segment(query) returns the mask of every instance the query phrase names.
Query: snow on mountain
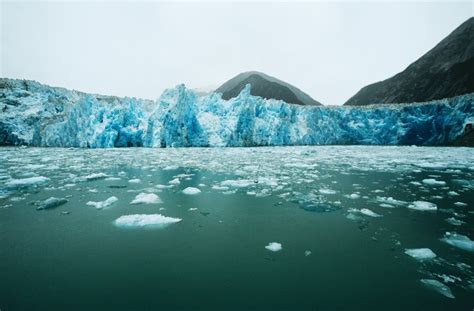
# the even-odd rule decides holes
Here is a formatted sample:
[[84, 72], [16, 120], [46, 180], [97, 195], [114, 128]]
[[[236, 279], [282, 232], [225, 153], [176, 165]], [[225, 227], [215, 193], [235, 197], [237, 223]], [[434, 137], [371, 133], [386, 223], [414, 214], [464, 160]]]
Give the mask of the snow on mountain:
[[339, 106], [328, 107], [292, 105], [280, 100], [266, 99], [250, 94], [250, 85], [246, 86], [237, 97], [225, 101], [218, 92], [202, 96], [182, 85], [166, 90], [157, 101], [87, 94], [75, 91], [46, 86], [33, 81], [0, 79], [0, 145], [17, 145], [102, 148], [135, 146], [152, 147], [200, 147], [339, 144], [438, 145], [449, 144], [462, 134], [465, 126], [474, 115], [473, 101], [474, 93], [420, 104], [367, 106], [361, 107]]

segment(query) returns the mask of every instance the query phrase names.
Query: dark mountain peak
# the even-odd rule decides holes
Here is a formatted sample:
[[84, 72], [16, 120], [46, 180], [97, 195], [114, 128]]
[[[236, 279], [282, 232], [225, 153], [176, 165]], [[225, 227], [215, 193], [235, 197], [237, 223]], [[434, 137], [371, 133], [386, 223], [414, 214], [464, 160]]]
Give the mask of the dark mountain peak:
[[388, 79], [366, 86], [346, 102], [345, 105], [362, 105], [388, 103], [400, 103], [421, 102], [452, 97], [468, 93], [474, 92], [474, 17], [471, 17], [457, 28], [433, 48], [416, 61], [410, 65], [403, 71]]
[[286, 102], [301, 105], [321, 105], [321, 104], [296, 87], [278, 79], [257, 71], [250, 71], [241, 73], [226, 82], [214, 91], [222, 94], [222, 98], [227, 100], [234, 97], [238, 96], [240, 92], [244, 89], [247, 84], [251, 85], [250, 93], [255, 96], [259, 96], [263, 98], [282, 100]]

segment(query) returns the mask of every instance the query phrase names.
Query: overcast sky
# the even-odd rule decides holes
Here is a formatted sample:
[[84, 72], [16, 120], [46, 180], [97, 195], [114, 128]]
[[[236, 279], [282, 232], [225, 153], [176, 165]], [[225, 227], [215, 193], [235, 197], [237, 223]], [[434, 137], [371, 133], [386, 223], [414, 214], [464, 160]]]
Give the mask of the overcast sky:
[[182, 83], [193, 88], [218, 86], [241, 71], [258, 70], [293, 84], [324, 104], [338, 105], [343, 103], [363, 86], [389, 77], [402, 70], [430, 49], [464, 21], [473, 15], [474, 1], [457, 2], [363, 3], [352, 2], [330, 3], [320, 2], [288, 3], [215, 3], [183, 2], [179, 3], [83, 2], [6, 2], [1, 0], [1, 55], [0, 72], [2, 77], [32, 79], [47, 84], [107, 95], [129, 96], [156, 99], [164, 89]]

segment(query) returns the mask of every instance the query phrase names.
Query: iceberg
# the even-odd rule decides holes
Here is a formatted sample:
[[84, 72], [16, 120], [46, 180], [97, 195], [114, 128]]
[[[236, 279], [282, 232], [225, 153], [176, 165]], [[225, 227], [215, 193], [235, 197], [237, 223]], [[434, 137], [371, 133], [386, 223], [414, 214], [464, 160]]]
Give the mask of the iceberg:
[[114, 221], [114, 224], [119, 227], [127, 228], [156, 227], [164, 227], [168, 225], [182, 221], [183, 220], [179, 218], [175, 218], [164, 216], [160, 214], [136, 214], [132, 215], [125, 215], [118, 218]]
[[450, 232], [446, 232], [444, 236], [441, 240], [442, 241], [450, 245], [470, 252], [474, 252], [474, 241], [472, 241], [469, 237], [459, 234]]
[[436, 255], [431, 249], [427, 248], [420, 248], [416, 249], [406, 249], [404, 253], [418, 260], [422, 260], [420, 261], [433, 259], [437, 256]]
[[116, 147], [235, 147], [258, 146], [352, 144], [377, 145], [447, 145], [462, 135], [465, 127], [474, 116], [473, 93], [451, 98], [422, 103], [387, 105], [375, 105], [359, 107], [343, 106], [300, 106], [273, 99], [266, 99], [250, 94], [250, 85], [246, 86], [237, 97], [225, 101], [219, 93], [199, 94], [183, 85], [168, 89], [155, 101], [141, 99], [96, 95], [47, 86], [33, 81], [0, 79], [0, 145], [19, 145], [61, 147], [105, 148]]
[[277, 252], [282, 250], [282, 244], [277, 242], [272, 242], [270, 243], [266, 246], [264, 247], [268, 250], [273, 252]]
[[118, 201], [118, 198], [114, 196], [112, 196], [107, 199], [103, 201], [96, 202], [92, 201], [87, 202], [86, 205], [95, 207], [97, 209], [102, 209], [110, 206], [114, 203]]
[[137, 195], [134, 200], [131, 201], [130, 204], [153, 204], [162, 203], [162, 202], [159, 196], [153, 193], [141, 193]]
[[455, 298], [455, 297], [449, 287], [437, 280], [433, 279], [421, 279], [420, 281], [427, 287], [432, 289], [446, 297], [453, 299]]

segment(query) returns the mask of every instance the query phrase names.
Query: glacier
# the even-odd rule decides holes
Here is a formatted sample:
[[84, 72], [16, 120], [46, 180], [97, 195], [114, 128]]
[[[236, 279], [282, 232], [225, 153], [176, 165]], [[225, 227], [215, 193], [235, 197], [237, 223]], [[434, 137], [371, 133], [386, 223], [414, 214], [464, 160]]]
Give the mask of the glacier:
[[455, 97], [423, 103], [361, 106], [304, 106], [289, 104], [280, 100], [266, 99], [250, 94], [250, 85], [246, 86], [237, 97], [225, 101], [219, 93], [200, 94], [182, 85], [165, 90], [157, 101], [90, 94], [44, 85], [34, 81], [1, 78], [0, 83], [0, 145], [21, 145], [51, 147], [107, 148], [116, 147], [237, 147], [258, 146], [362, 144], [367, 145], [448, 145], [462, 134], [466, 125], [474, 120], [473, 93]]

